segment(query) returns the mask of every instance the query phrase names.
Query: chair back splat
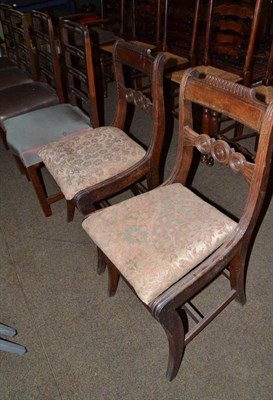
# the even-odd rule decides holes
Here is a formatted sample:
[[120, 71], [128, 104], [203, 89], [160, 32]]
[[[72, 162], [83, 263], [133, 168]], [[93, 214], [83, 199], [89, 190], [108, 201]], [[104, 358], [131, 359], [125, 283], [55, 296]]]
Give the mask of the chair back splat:
[[[200, 332], [234, 299], [243, 305], [246, 301], [245, 284], [247, 267], [254, 229], [257, 225], [267, 188], [273, 149], [273, 102], [267, 105], [256, 99], [254, 90], [209, 74], [205, 78], [201, 78], [196, 70], [190, 68], [183, 76], [180, 88], [179, 111], [179, 138], [177, 156], [174, 168], [169, 178], [158, 188], [92, 214], [83, 221], [83, 227], [99, 248], [99, 273], [107, 266], [109, 274], [109, 295], [113, 297], [117, 288], [119, 276], [123, 277], [154, 318], [161, 324], [167, 335], [169, 346], [169, 358], [167, 372], [167, 378], [172, 381], [178, 373], [186, 345]], [[230, 214], [210, 203], [184, 186], [191, 166], [194, 151], [201, 153], [201, 159], [211, 158], [222, 165], [217, 181], [220, 185], [228, 182], [225, 178], [224, 172], [228, 166], [236, 175], [229, 182], [231, 187], [241, 174], [246, 182], [241, 179], [239, 185], [246, 183], [247, 190], [240, 218], [231, 218]], [[243, 155], [230, 147], [228, 143], [198, 132], [193, 129], [192, 106], [195, 104], [220, 112], [258, 132], [259, 140], [255, 163], [248, 162]], [[224, 275], [223, 279], [228, 282], [227, 293], [222, 289], [217, 295], [224, 297], [216, 305], [204, 315], [192, 303], [195, 297], [204, 289], [209, 290], [210, 283], [216, 284], [216, 278]], [[232, 193], [240, 192], [237, 185], [236, 189], [229, 187]], [[205, 172], [210, 174], [212, 169], [204, 166]], [[188, 316], [193, 320], [193, 324], [188, 322]]]
[[[62, 51], [65, 62], [66, 88], [69, 101], [72, 105], [77, 105], [89, 114], [92, 122], [91, 124], [94, 128], [99, 126], [99, 119], [97, 105], [97, 97], [96, 93], [94, 72], [92, 60], [92, 52], [88, 28], [81, 29], [77, 23], [62, 19], [60, 22], [60, 29], [61, 35]], [[82, 45], [78, 46], [79, 38], [80, 36]]]

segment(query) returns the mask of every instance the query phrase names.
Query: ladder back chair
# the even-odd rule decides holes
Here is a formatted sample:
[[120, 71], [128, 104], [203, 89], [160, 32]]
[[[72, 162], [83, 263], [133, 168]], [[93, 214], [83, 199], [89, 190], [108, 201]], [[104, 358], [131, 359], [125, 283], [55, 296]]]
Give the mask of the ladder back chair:
[[17, 20], [17, 14], [13, 12], [12, 8], [8, 5], [0, 4], [0, 18], [4, 37], [6, 57], [0, 57], [0, 90], [26, 83], [32, 82], [36, 77], [34, 59], [31, 53], [30, 44], [26, 41], [29, 40], [27, 24], [25, 18], [22, 20]]
[[196, 45], [198, 30], [200, 7], [200, 0], [165, 0], [165, 13], [164, 24], [163, 47], [163, 52], [167, 59], [166, 66], [166, 76], [168, 79], [168, 87], [169, 91], [168, 96], [169, 106], [174, 117], [178, 118], [178, 105], [179, 87], [183, 74], [187, 68], [195, 66], [197, 61], [196, 50]]
[[[232, 0], [227, 2], [223, 1], [209, 0], [207, 10], [207, 20], [205, 38], [205, 46], [203, 61], [204, 65], [199, 65], [198, 70], [204, 74], [208, 73], [248, 86], [256, 79], [252, 74], [252, 65], [254, 46], [257, 34], [262, 4], [262, 0], [256, 0], [253, 2], [245, 1], [239, 2]], [[218, 134], [220, 130], [221, 114], [216, 113], [204, 108], [203, 119], [203, 129], [204, 133], [212, 135]], [[235, 128], [233, 124], [220, 133], [224, 133], [230, 129]], [[239, 131], [234, 134], [239, 134], [241, 128], [237, 127]]]
[[[271, 166], [273, 139], [273, 103], [266, 105], [255, 98], [254, 90], [211, 75], [201, 79], [196, 71], [190, 69], [183, 76], [180, 89], [179, 139], [177, 157], [173, 171], [165, 183], [158, 188], [89, 215], [83, 221], [83, 228], [98, 247], [98, 272], [102, 273], [107, 266], [109, 275], [109, 296], [115, 295], [120, 275], [125, 280], [151, 314], [162, 326], [168, 338], [169, 354], [167, 377], [170, 381], [177, 375], [186, 345], [214, 319], [233, 299], [242, 304], [246, 302], [245, 283], [248, 256], [251, 248], [250, 241], [259, 216], [267, 188], [269, 173]], [[241, 217], [236, 221], [231, 217], [185, 187], [193, 156], [193, 151], [199, 151], [204, 159], [210, 157], [222, 165], [222, 173], [228, 166], [236, 175], [229, 181], [231, 186], [243, 176], [248, 189]], [[193, 103], [224, 113], [259, 132], [259, 142], [255, 164], [247, 162], [243, 155], [233, 150], [226, 142], [212, 138], [193, 129], [192, 108]], [[203, 316], [191, 305], [194, 298], [204, 289], [223, 273], [230, 278], [225, 280], [228, 284], [227, 293], [216, 307]], [[188, 325], [189, 315], [197, 323]], [[211, 173], [212, 168], [206, 168], [207, 173]], [[218, 177], [218, 184], [222, 184], [222, 179]], [[229, 187], [235, 196], [237, 191]]]
[[[255, 89], [256, 97], [260, 100], [268, 104], [273, 100], [273, 47], [273, 41], [272, 41], [270, 50], [267, 54], [267, 60], [268, 60], [265, 73], [262, 80], [259, 84], [254, 84], [253, 87]], [[251, 131], [244, 129], [241, 134], [230, 138], [225, 137], [227, 136], [222, 136], [228, 143], [234, 146], [240, 150], [249, 160], [255, 160], [256, 155], [257, 143], [259, 136], [256, 132]], [[254, 142], [245, 140], [253, 137], [256, 138]]]
[[164, 13], [164, 0], [150, 0], [146, 1], [140, 0], [132, 0], [132, 11], [133, 15], [132, 26], [133, 31], [131, 40], [135, 43], [145, 47], [160, 50], [162, 49], [163, 35]]
[[[163, 42], [163, 50], [165, 54], [170, 53], [170, 57], [180, 56], [186, 66], [187, 67], [196, 65], [196, 44], [198, 25], [200, 2], [199, 0], [183, 0], [182, 2], [178, 0], [165, 0], [165, 7], [164, 29]], [[176, 62], [175, 65], [179, 65], [183, 63]]]
[[[103, 91], [104, 98], [108, 96], [108, 82], [114, 81], [114, 76], [112, 64], [112, 56], [114, 43], [119, 37], [123, 37], [124, 23], [124, 18], [125, 2], [127, 6], [128, 0], [100, 0], [100, 11], [99, 15], [92, 13], [78, 13], [62, 17], [71, 21], [77, 22], [82, 24], [88, 26], [90, 37], [92, 44], [94, 64], [96, 65], [100, 65], [100, 72], [96, 67], [96, 74], [97, 94]], [[98, 99], [100, 104], [100, 109], [103, 109], [103, 97], [102, 99]], [[103, 124], [103, 115], [99, 118]], [[78, 45], [81, 45], [80, 40], [78, 40]]]
[[[71, 136], [75, 137], [88, 130], [99, 125], [96, 98], [92, 59], [92, 51], [87, 27], [67, 21], [62, 20], [60, 25], [62, 52], [65, 68], [67, 97], [70, 103], [62, 103], [27, 113], [8, 119], [4, 123], [6, 131], [7, 143], [21, 169], [31, 181], [45, 216], [52, 215], [51, 204], [63, 198], [62, 192], [49, 197], [46, 190], [41, 169], [43, 165], [38, 153], [43, 146], [52, 141], [66, 141]], [[34, 12], [34, 17], [39, 19], [43, 24], [45, 19], [50, 20], [50, 17], [38, 12]], [[75, 39], [82, 34], [83, 49], [75, 45]], [[72, 210], [68, 202], [68, 213]], [[43, 34], [38, 36], [43, 39]]]
[[[40, 152], [40, 156], [49, 171], [59, 186], [67, 201], [72, 201], [84, 216], [100, 206], [101, 202], [118, 193], [135, 185], [146, 177], [149, 190], [159, 184], [159, 167], [165, 127], [163, 85], [164, 57], [161, 53], [154, 59], [147, 50], [121, 39], [115, 43], [113, 58], [117, 89], [116, 113], [111, 126], [105, 126], [91, 130], [85, 134], [69, 140], [50, 144], [44, 147]], [[128, 135], [125, 123], [132, 105], [143, 112], [143, 118], [149, 118], [152, 123], [149, 144], [146, 150]], [[126, 74], [132, 69], [139, 71], [149, 79], [151, 87], [151, 97], [147, 97], [140, 91], [135, 90]]]
[[[36, 80], [1, 90], [0, 93], [0, 133], [7, 148], [5, 125], [5, 120], [34, 110], [55, 105], [64, 101], [60, 73], [58, 73], [57, 57], [51, 20], [45, 13], [33, 12], [32, 17], [33, 25], [37, 19], [46, 20], [42, 30], [35, 27], [32, 33], [32, 42], [29, 35], [25, 14], [14, 10], [10, 11], [12, 23], [14, 27], [14, 37], [16, 37], [18, 52], [19, 66], [24, 65], [28, 69], [28, 58], [34, 61], [30, 63], [32, 69], [36, 70], [36, 61], [37, 63], [37, 72], [35, 72]], [[38, 48], [31, 50], [31, 43], [35, 43]], [[38, 57], [34, 56], [34, 51], [37, 53]], [[52, 34], [52, 40], [48, 38]], [[46, 55], [46, 47], [49, 53]]]
[[7, 68], [17, 67], [17, 61], [15, 47], [12, 32], [11, 26], [11, 22], [9, 16], [9, 11], [11, 10], [11, 6], [3, 4], [0, 4], [0, 19], [2, 30], [3, 38], [2, 36], [1, 51], [0, 66], [0, 70]]

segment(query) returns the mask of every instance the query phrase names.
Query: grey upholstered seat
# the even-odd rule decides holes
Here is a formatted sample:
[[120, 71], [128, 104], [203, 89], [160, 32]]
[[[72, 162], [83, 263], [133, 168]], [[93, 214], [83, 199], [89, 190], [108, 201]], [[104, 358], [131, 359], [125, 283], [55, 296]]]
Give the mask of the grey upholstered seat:
[[20, 157], [26, 168], [41, 161], [38, 152], [42, 146], [50, 142], [64, 139], [73, 133], [74, 136], [86, 129], [90, 129], [90, 118], [77, 107], [70, 104], [59, 104], [54, 106], [29, 112], [7, 120], [3, 123], [7, 133], [7, 142], [9, 147], [13, 153]]

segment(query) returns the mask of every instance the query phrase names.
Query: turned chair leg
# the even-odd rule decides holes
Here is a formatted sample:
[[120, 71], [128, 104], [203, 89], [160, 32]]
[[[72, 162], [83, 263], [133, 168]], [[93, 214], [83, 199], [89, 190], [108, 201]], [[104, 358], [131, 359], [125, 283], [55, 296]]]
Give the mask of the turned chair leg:
[[235, 126], [234, 133], [234, 137], [237, 138], [242, 137], [244, 128], [244, 125], [239, 123], [236, 123]]
[[210, 115], [210, 136], [212, 137], [216, 137], [218, 135], [219, 131], [219, 113], [211, 110]]
[[[185, 348], [184, 342], [185, 338], [185, 332], [187, 328], [183, 322], [184, 320], [186, 325], [188, 325], [188, 321], [186, 313], [184, 310], [179, 310], [179, 311], [171, 309], [163, 309], [160, 313], [159, 317], [159, 321], [163, 328], [167, 336], [168, 340], [169, 350], [169, 354], [168, 365], [166, 375], [167, 379], [171, 381], [175, 378], [179, 370], [183, 356]], [[183, 319], [181, 314], [181, 313], [183, 313]]]
[[207, 108], [203, 107], [202, 114], [202, 133], [210, 136], [210, 110]]
[[28, 175], [32, 183], [42, 209], [46, 217], [48, 217], [52, 215], [51, 207], [50, 206], [47, 199], [47, 195], [46, 190], [41, 171], [40, 164], [35, 165], [27, 168]]

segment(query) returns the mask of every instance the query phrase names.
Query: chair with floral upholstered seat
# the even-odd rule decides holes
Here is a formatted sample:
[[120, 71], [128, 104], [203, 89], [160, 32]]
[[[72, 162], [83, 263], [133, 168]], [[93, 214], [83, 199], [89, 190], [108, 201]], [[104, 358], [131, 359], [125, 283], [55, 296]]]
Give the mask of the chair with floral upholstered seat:
[[[273, 103], [267, 105], [256, 99], [254, 90], [210, 75], [200, 79], [197, 71], [190, 69], [184, 75], [180, 85], [179, 116], [179, 136], [177, 157], [173, 171], [164, 184], [153, 190], [91, 214], [83, 220], [83, 228], [98, 247], [98, 272], [102, 273], [107, 266], [109, 274], [109, 295], [113, 297], [117, 288], [119, 277], [123, 277], [135, 294], [164, 329], [169, 342], [169, 359], [167, 373], [167, 379], [172, 380], [177, 375], [186, 345], [201, 331], [234, 299], [243, 305], [246, 301], [245, 292], [245, 282], [247, 266], [253, 237], [265, 196], [271, 164], [273, 143]], [[185, 187], [193, 156], [197, 150], [201, 153], [202, 159], [211, 158], [222, 165], [223, 177], [214, 182], [214, 188], [219, 190], [225, 181], [234, 197], [237, 193], [232, 188], [233, 181], [240, 179], [243, 186], [243, 177], [247, 188], [243, 210], [239, 219], [232, 218], [229, 212], [225, 213], [223, 207], [210, 204], [207, 200]], [[241, 153], [235, 151], [224, 141], [211, 138], [207, 135], [196, 132], [193, 127], [192, 108], [193, 103], [219, 111], [259, 132], [259, 142], [255, 163], [249, 163]], [[222, 283], [217, 306], [204, 315], [193, 304], [194, 299], [204, 289], [209, 290], [210, 284], [221, 276], [227, 283], [227, 294]], [[232, 179], [225, 179], [227, 170], [223, 167], [229, 167], [235, 174]], [[207, 174], [211, 174], [212, 168], [206, 168]], [[188, 315], [195, 321], [189, 324]]]
[[[101, 127], [90, 131], [85, 134], [63, 142], [53, 142], [44, 147], [39, 153], [47, 168], [56, 181], [65, 197], [68, 201], [72, 200], [78, 209], [85, 215], [100, 206], [101, 202], [114, 195], [133, 186], [138, 183], [146, 178], [149, 190], [158, 185], [160, 180], [159, 169], [161, 152], [165, 130], [165, 124], [163, 86], [164, 57], [161, 53], [155, 58], [151, 56], [148, 50], [121, 39], [115, 43], [113, 58], [117, 89], [116, 113], [111, 126]], [[131, 106], [135, 106], [143, 112], [143, 118], [151, 119], [152, 124], [147, 151], [132, 138], [128, 134], [128, 128], [126, 122]], [[132, 69], [146, 75], [151, 85], [151, 97], [147, 97], [141, 91], [133, 89], [132, 80], [128, 75]]]

